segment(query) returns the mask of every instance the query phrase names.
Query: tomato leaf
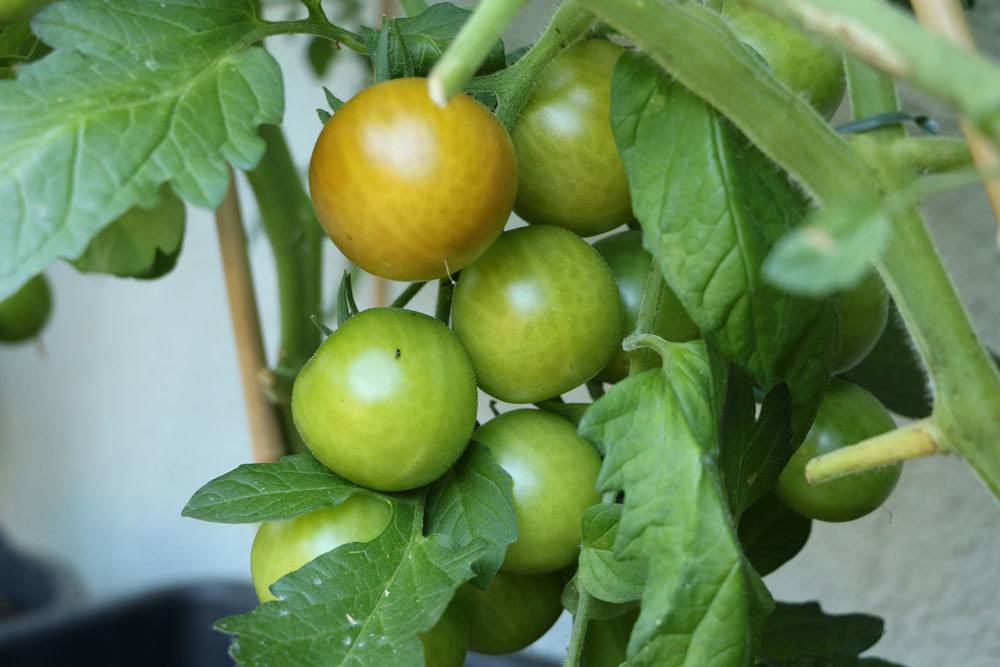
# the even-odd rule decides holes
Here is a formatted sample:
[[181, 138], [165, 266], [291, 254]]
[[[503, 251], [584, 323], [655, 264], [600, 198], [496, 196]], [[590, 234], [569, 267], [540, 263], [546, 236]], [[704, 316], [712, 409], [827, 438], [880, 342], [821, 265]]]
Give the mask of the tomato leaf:
[[359, 312], [353, 292], [351, 271], [345, 270], [338, 288], [337, 295], [337, 325], [341, 326], [348, 320]]
[[34, 18], [32, 29], [56, 51], [41, 60], [18, 69], [16, 80], [0, 81], [0, 131], [5, 147], [0, 153], [0, 208], [8, 218], [0, 233], [0, 299], [57, 258], [77, 258], [98, 231], [136, 205], [153, 207], [162, 183], [169, 182], [186, 201], [213, 208], [222, 199], [229, 182], [226, 162], [247, 170], [257, 163], [266, 148], [256, 131], [259, 124], [280, 122], [283, 111], [281, 72], [273, 58], [260, 47], [246, 48], [242, 38], [260, 25], [253, 0], [77, 0], [52, 4]]
[[606, 602], [615, 603], [626, 603], [641, 599], [646, 576], [642, 561], [637, 559], [619, 559], [614, 552], [620, 521], [624, 507], [619, 504], [600, 504], [588, 508], [583, 517], [583, 540], [576, 577], [590, 595]]
[[183, 516], [220, 523], [258, 523], [264, 521], [291, 518], [322, 507], [336, 506], [357, 492], [371, 493], [336, 475], [309, 454], [298, 454], [284, 457], [276, 463], [244, 464], [204, 485], [191, 498], [182, 512]]
[[[616, 603], [607, 602], [592, 596], [590, 603], [590, 619], [595, 620], [600, 620], [616, 618], [632, 612], [638, 612], [638, 602]], [[561, 601], [564, 608], [572, 614], [576, 614], [579, 603], [579, 591], [575, 575], [564, 589]]]
[[181, 250], [185, 227], [185, 207], [183, 201], [169, 189], [165, 188], [161, 191], [161, 203], [152, 209], [134, 207], [100, 231], [92, 240], [82, 255], [71, 263], [82, 272], [111, 274], [116, 276], [149, 279], [158, 278], [173, 269]]
[[236, 636], [229, 652], [239, 665], [296, 665], [302, 667], [381, 665], [400, 667], [421, 667], [424, 663], [419, 633], [429, 630], [445, 610], [457, 587], [473, 576], [472, 564], [483, 554], [478, 542], [458, 549], [447, 535], [422, 535], [421, 498], [410, 495], [393, 497], [393, 518], [384, 533], [369, 543], [344, 545], [317, 558], [271, 585], [278, 600], [266, 603], [251, 612], [222, 619], [215, 625], [219, 630]]
[[488, 448], [472, 441], [462, 457], [445, 476], [435, 482], [429, 489], [427, 503], [427, 532], [447, 534], [460, 547], [477, 540], [485, 545], [482, 557], [473, 566], [476, 573], [475, 585], [485, 591], [503, 562], [507, 548], [517, 537], [517, 528], [513, 497], [513, 481], [510, 475], [495, 462]]
[[745, 554], [759, 575], [763, 577], [776, 570], [800, 552], [807, 542], [811, 531], [812, 520], [796, 513], [780, 502], [774, 495], [768, 494], [749, 507], [743, 514], [739, 522], [738, 534]]
[[627, 52], [617, 63], [613, 77], [611, 123], [629, 178], [634, 211], [642, 227], [644, 247], [654, 256], [664, 276], [705, 338], [767, 390], [787, 382], [792, 399], [793, 441], [800, 442], [811, 423], [831, 368], [838, 327], [832, 301], [803, 298], [782, 293], [764, 280], [762, 264], [775, 243], [803, 220], [810, 204], [776, 165], [754, 147], [736, 128], [705, 103], [670, 78], [646, 56]]
[[45, 44], [41, 43], [31, 30], [30, 19], [8, 23], [0, 26], [0, 79], [9, 79], [14, 78], [16, 68], [40, 58], [47, 54], [50, 50]]
[[[767, 664], [784, 664], [802, 658], [819, 658], [828, 660], [833, 665], [859, 664], [855, 658], [876, 643], [882, 636], [884, 624], [880, 618], [863, 614], [827, 615], [816, 602], [798, 603], [787, 603], [779, 602], [767, 620], [761, 637], [759, 656]], [[840, 662], [847, 659], [855, 662]]]
[[707, 667], [750, 663], [753, 640], [771, 604], [770, 596], [741, 552], [718, 469], [718, 437], [713, 398], [712, 373], [704, 343], [659, 343], [664, 368], [647, 371], [618, 383], [588, 411], [580, 425], [581, 435], [602, 444], [607, 452], [597, 484], [604, 491], [625, 491], [624, 506], [613, 551], [618, 559], [641, 559], [647, 575], [639, 617], [629, 643], [628, 665], [666, 667], [677, 665]]

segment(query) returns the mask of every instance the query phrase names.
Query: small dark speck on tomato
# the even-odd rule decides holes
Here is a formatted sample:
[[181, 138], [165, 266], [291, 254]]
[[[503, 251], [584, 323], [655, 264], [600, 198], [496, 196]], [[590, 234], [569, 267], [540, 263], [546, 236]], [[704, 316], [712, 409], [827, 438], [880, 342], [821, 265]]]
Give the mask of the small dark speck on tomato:
[[398, 347], [395, 351], [395, 357], [396, 359], [400, 359], [401, 357], [401, 351]]

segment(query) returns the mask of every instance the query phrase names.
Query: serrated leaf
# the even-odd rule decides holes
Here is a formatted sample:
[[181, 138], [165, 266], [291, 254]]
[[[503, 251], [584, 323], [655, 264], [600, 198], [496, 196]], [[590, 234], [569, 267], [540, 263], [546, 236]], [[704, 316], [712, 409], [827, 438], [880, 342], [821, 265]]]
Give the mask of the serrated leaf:
[[811, 214], [805, 224], [779, 240], [764, 263], [764, 275], [770, 283], [793, 293], [815, 296], [829, 295], [857, 284], [872, 268], [872, 263], [885, 246], [890, 226], [887, 214], [876, 205], [855, 202], [843, 205], [826, 207]]
[[816, 602], [800, 603], [787, 603], [779, 602], [767, 620], [762, 635], [758, 656], [771, 661], [788, 661], [803, 657], [824, 658], [835, 661], [839, 658], [858, 656], [876, 643], [882, 636], [884, 624], [880, 618], [863, 614], [827, 615]]
[[772, 494], [768, 494], [749, 507], [743, 514], [739, 522], [738, 534], [746, 556], [759, 575], [763, 577], [776, 570], [800, 552], [807, 542], [811, 532], [811, 520], [789, 509]]
[[182, 512], [182, 516], [222, 523], [252, 523], [291, 518], [319, 508], [336, 506], [357, 492], [372, 493], [339, 477], [308, 454], [298, 454], [284, 457], [276, 463], [263, 463], [245, 464], [207, 483], [194, 494]]
[[517, 527], [513, 496], [513, 481], [510, 475], [495, 462], [488, 448], [472, 441], [462, 457], [445, 476], [435, 482], [428, 491], [427, 508], [427, 532], [446, 534], [458, 545], [463, 546], [477, 540], [484, 545], [483, 556], [473, 565], [477, 575], [474, 584], [481, 589], [485, 590], [503, 562], [508, 545], [517, 540]]
[[629, 666], [671, 667], [677, 665], [705, 667], [746, 664], [753, 658], [753, 639], [770, 606], [770, 597], [741, 552], [718, 470], [718, 446], [711, 369], [703, 342], [677, 344], [658, 341], [664, 368], [650, 370], [618, 383], [588, 411], [580, 425], [580, 434], [603, 445], [607, 452], [597, 484], [604, 491], [624, 491], [625, 499], [614, 550], [618, 559], [643, 559], [647, 576], [641, 604], [641, 612], [629, 643]]
[[421, 497], [405, 496], [393, 500], [393, 518], [383, 534], [369, 543], [344, 545], [317, 558], [271, 586], [279, 600], [266, 603], [249, 613], [222, 619], [215, 625], [219, 630], [237, 636], [229, 651], [239, 665], [318, 667], [369, 667], [376, 664], [397, 667], [418, 667], [423, 665], [422, 647], [417, 635], [430, 629], [445, 610], [457, 587], [473, 576], [472, 564], [481, 556], [482, 548], [477, 543], [457, 548], [446, 535], [422, 535]]
[[215, 207], [228, 187], [227, 161], [242, 169], [253, 168], [266, 149], [256, 130], [261, 123], [279, 123], [283, 110], [282, 74], [272, 56], [259, 47], [244, 48], [243, 36], [259, 26], [252, 0], [76, 0], [51, 5], [34, 18], [33, 29], [56, 52], [18, 70], [16, 81], [0, 81], [0, 208], [7, 216], [0, 230], [0, 298], [57, 258], [76, 258], [100, 229], [135, 205], [154, 206], [160, 186], [168, 180], [183, 199], [200, 206]]
[[576, 578], [589, 594], [603, 601], [614, 603], [627, 603], [641, 599], [646, 576], [643, 561], [635, 558], [624, 560], [619, 559], [614, 552], [620, 521], [624, 508], [621, 504], [600, 504], [588, 508], [583, 517], [583, 539]]
[[[629, 613], [638, 611], [638, 602], [616, 603], [611, 603], [591, 596], [590, 605], [590, 619], [595, 620], [613, 619]], [[571, 615], [577, 612], [579, 601], [579, 590], [575, 576], [564, 588], [561, 600], [562, 605]]]
[[185, 231], [185, 204], [171, 191], [165, 187], [161, 192], [161, 203], [152, 209], [134, 207], [100, 231], [91, 241], [82, 255], [71, 262], [79, 271], [91, 273], [104, 273], [122, 277], [149, 279], [158, 278], [173, 269], [180, 253]]
[[831, 368], [837, 332], [836, 314], [830, 299], [817, 300], [787, 295], [764, 281], [762, 266], [774, 243], [800, 224], [810, 204], [782, 172], [715, 110], [674, 81], [646, 56], [629, 52], [617, 61], [612, 84], [611, 125], [629, 177], [634, 211], [642, 226], [644, 247], [654, 256], [669, 284], [706, 339], [766, 390], [787, 382], [792, 398], [793, 441], [799, 442], [811, 424]]

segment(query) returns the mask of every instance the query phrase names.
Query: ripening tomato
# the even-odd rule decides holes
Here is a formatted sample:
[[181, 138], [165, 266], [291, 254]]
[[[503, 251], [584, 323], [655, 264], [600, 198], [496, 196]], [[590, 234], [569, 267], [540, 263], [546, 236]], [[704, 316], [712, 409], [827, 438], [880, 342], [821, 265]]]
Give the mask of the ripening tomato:
[[270, 588], [275, 581], [300, 568], [317, 557], [345, 544], [371, 541], [383, 532], [391, 519], [392, 507], [384, 500], [365, 493], [356, 493], [337, 506], [318, 509], [288, 520], [264, 522], [258, 530], [251, 551], [251, 570], [253, 583], [260, 601], [265, 602], [276, 599]]
[[829, 117], [837, 110], [844, 96], [846, 84], [841, 57], [837, 52], [821, 43], [818, 39], [798, 30], [784, 22], [738, 2], [726, 2], [722, 13], [730, 20], [735, 33], [768, 63], [776, 77], [801, 94], [824, 116]]
[[871, 272], [859, 283], [853, 287], [839, 293], [836, 300], [840, 321], [840, 342], [834, 362], [834, 373], [840, 373], [850, 369], [862, 361], [872, 350], [881, 336], [887, 324], [889, 308], [889, 295], [883, 282], [877, 273]]
[[517, 519], [518, 539], [509, 546], [502, 566], [503, 570], [525, 574], [539, 574], [563, 569], [577, 560], [582, 534], [582, 517], [585, 510], [601, 500], [595, 486], [602, 462], [590, 443], [578, 435], [574, 425], [560, 416], [542, 410], [526, 409], [500, 414], [475, 431], [473, 439], [487, 446], [498, 465], [513, 477], [513, 497]]
[[529, 223], [561, 226], [585, 237], [607, 231], [630, 221], [632, 211], [627, 177], [610, 126], [611, 82], [614, 65], [625, 49], [605, 40], [592, 39], [578, 42], [561, 53], [548, 65], [512, 131], [512, 136], [518, 159], [519, 184], [515, 211]]
[[538, 576], [524, 575], [501, 571], [496, 574], [485, 592], [467, 583], [458, 589], [453, 605], [458, 605], [469, 621], [469, 647], [473, 652], [495, 655], [506, 654], [521, 650], [534, 642], [549, 630], [562, 612], [561, 595], [567, 579], [565, 571]]
[[896, 464], [843, 477], [817, 485], [810, 485], [805, 478], [805, 467], [810, 459], [885, 433], [896, 427], [890, 414], [874, 396], [859, 386], [839, 380], [833, 380], [826, 390], [815, 421], [802, 444], [780, 474], [774, 493], [788, 507], [805, 516], [823, 521], [840, 522], [857, 519], [873, 511], [884, 503], [894, 488], [901, 474], [902, 464]]
[[299, 432], [312, 454], [334, 472], [362, 486], [387, 491], [399, 491], [423, 486], [442, 475], [463, 453], [475, 425], [477, 402], [476, 382], [469, 360], [455, 334], [439, 321], [424, 314], [396, 308], [364, 310], [347, 321], [324, 341], [295, 379], [292, 396], [292, 413]]
[[598, 252], [572, 232], [556, 227], [537, 225], [505, 232], [481, 258], [463, 272], [455, 289], [452, 312], [453, 326], [469, 355], [481, 387], [496, 398], [513, 403], [531, 403], [557, 396], [594, 377], [608, 362], [620, 345], [623, 312], [613, 274]]
[[317, 141], [310, 164], [310, 188], [315, 210], [325, 230], [349, 259], [370, 273], [394, 280], [430, 280], [459, 271], [481, 254], [499, 235], [511, 211], [517, 188], [516, 161], [510, 138], [504, 128], [487, 109], [465, 94], [459, 94], [444, 108], [437, 107], [428, 96], [426, 78], [410, 78], [385, 81], [363, 91], [341, 107], [325, 125]]
[[435, 625], [431, 629], [420, 636], [423, 646], [425, 667], [462, 667], [468, 648], [468, 634], [469, 622], [461, 608], [455, 604], [451, 604]]
[[52, 298], [48, 282], [43, 274], [39, 274], [29, 280], [13, 294], [0, 302], [0, 342], [22, 342], [36, 337], [44, 327], [51, 313]]
[[[642, 234], [634, 229], [624, 232], [603, 238], [592, 245], [608, 262], [616, 280], [625, 314], [622, 338], [634, 331], [643, 294], [653, 258], [642, 246]], [[655, 322], [653, 333], [669, 341], [684, 342], [700, 337], [700, 331], [687, 314], [674, 292], [665, 285], [661, 297], [660, 309]], [[599, 376], [604, 382], [617, 382], [625, 377], [629, 370], [629, 356], [620, 346], [617, 353]]]

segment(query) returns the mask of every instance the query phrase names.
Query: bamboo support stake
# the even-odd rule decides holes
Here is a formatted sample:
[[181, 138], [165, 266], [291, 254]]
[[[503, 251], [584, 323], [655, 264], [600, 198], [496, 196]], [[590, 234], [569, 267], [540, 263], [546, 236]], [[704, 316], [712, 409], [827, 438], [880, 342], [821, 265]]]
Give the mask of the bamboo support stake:
[[215, 215], [228, 299], [249, 426], [253, 460], [257, 462], [276, 462], [284, 453], [284, 445], [276, 411], [267, 396], [264, 385], [260, 381], [261, 373], [267, 369], [262, 336], [247, 248], [247, 241], [236, 189], [235, 173], [229, 170], [230, 182], [229, 188]]
[[[911, 4], [920, 22], [950, 39], [958, 45], [970, 51], [976, 51], [976, 45], [963, 11], [958, 0], [912, 0]], [[965, 119], [960, 119], [960, 126], [967, 140], [975, 164], [981, 171], [988, 172], [1000, 169], [1000, 154], [995, 146], [970, 123]], [[994, 177], [984, 181], [984, 186], [998, 223], [1000, 225], [1000, 178]], [[998, 245], [1000, 245], [1000, 233], [998, 233]]]

